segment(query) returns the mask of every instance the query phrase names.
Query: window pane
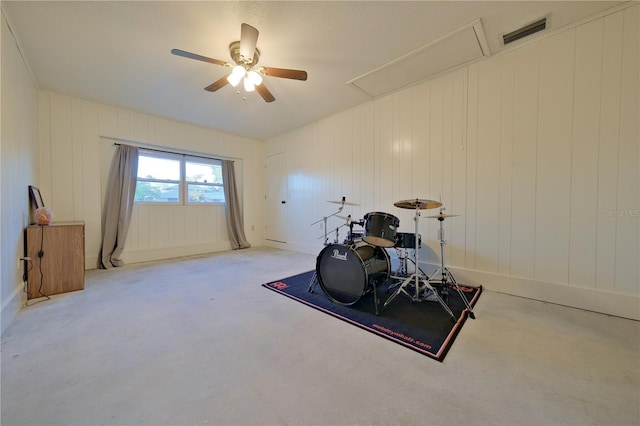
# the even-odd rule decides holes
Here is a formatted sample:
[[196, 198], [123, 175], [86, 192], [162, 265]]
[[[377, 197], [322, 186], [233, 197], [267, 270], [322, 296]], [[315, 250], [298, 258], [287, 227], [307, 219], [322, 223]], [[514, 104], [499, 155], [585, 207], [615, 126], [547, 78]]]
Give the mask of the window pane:
[[191, 182], [214, 183], [222, 184], [221, 165], [217, 164], [189, 162], [189, 160], [186, 164], [186, 180]]
[[175, 183], [148, 182], [138, 181], [136, 187], [134, 201], [141, 202], [158, 202], [175, 203], [179, 202], [179, 184]]
[[180, 181], [180, 159], [175, 159], [161, 158], [149, 156], [139, 155], [138, 164], [138, 172], [137, 177], [140, 178], [156, 179], [161, 180], [173, 180]]
[[214, 186], [206, 185], [188, 184], [188, 202], [191, 203], [222, 202], [226, 201], [225, 200], [224, 195], [224, 191], [222, 186]]

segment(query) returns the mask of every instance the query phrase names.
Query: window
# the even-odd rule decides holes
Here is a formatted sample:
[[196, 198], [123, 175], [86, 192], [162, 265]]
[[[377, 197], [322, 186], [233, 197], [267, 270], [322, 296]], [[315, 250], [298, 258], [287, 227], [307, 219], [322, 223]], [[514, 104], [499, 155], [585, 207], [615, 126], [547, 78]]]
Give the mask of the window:
[[205, 162], [201, 160], [191, 162], [187, 159], [185, 162], [185, 179], [187, 187], [187, 203], [200, 203], [225, 202], [221, 165], [220, 161], [212, 162], [210, 159]]
[[167, 156], [159, 156], [143, 154], [139, 154], [138, 159], [138, 166], [136, 190], [134, 200], [138, 202], [169, 203], [180, 203], [181, 159]]
[[221, 164], [219, 160], [191, 157], [173, 154], [156, 153], [141, 151], [138, 158], [137, 183], [134, 201], [144, 203], [182, 204], [225, 203]]

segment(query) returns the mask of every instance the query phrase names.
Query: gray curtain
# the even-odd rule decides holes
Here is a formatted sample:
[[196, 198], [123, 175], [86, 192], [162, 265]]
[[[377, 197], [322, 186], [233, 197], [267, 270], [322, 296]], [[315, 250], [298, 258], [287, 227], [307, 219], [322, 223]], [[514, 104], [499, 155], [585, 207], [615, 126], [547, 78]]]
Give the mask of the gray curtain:
[[225, 208], [227, 228], [230, 242], [233, 250], [252, 247], [245, 237], [242, 213], [238, 198], [236, 186], [234, 166], [234, 162], [229, 160], [222, 160], [222, 173], [224, 185], [224, 190], [226, 202]]
[[106, 192], [105, 207], [103, 212], [102, 225], [103, 235], [98, 268], [107, 269], [123, 266], [124, 262], [120, 259], [124, 246], [134, 204], [138, 163], [138, 148], [126, 145], [119, 145], [112, 161]]

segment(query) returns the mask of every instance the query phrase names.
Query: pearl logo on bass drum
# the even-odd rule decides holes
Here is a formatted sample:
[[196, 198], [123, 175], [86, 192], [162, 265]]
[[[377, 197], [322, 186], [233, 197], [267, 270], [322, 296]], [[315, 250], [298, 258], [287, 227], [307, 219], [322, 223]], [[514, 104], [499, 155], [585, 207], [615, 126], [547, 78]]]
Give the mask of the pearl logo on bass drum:
[[343, 253], [345, 254], [340, 254], [340, 253], [338, 249], [334, 249], [331, 257], [338, 260], [347, 261], [347, 252]]

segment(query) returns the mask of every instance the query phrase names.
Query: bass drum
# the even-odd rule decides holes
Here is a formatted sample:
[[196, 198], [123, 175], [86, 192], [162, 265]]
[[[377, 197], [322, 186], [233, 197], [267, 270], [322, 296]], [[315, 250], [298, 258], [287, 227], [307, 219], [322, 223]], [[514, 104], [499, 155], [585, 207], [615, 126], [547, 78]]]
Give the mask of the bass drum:
[[390, 275], [390, 263], [388, 254], [383, 248], [371, 246], [361, 241], [351, 245], [332, 244], [325, 247], [317, 257], [316, 268], [316, 273], [319, 285], [332, 302], [346, 306], [353, 305], [365, 294], [388, 279]]

